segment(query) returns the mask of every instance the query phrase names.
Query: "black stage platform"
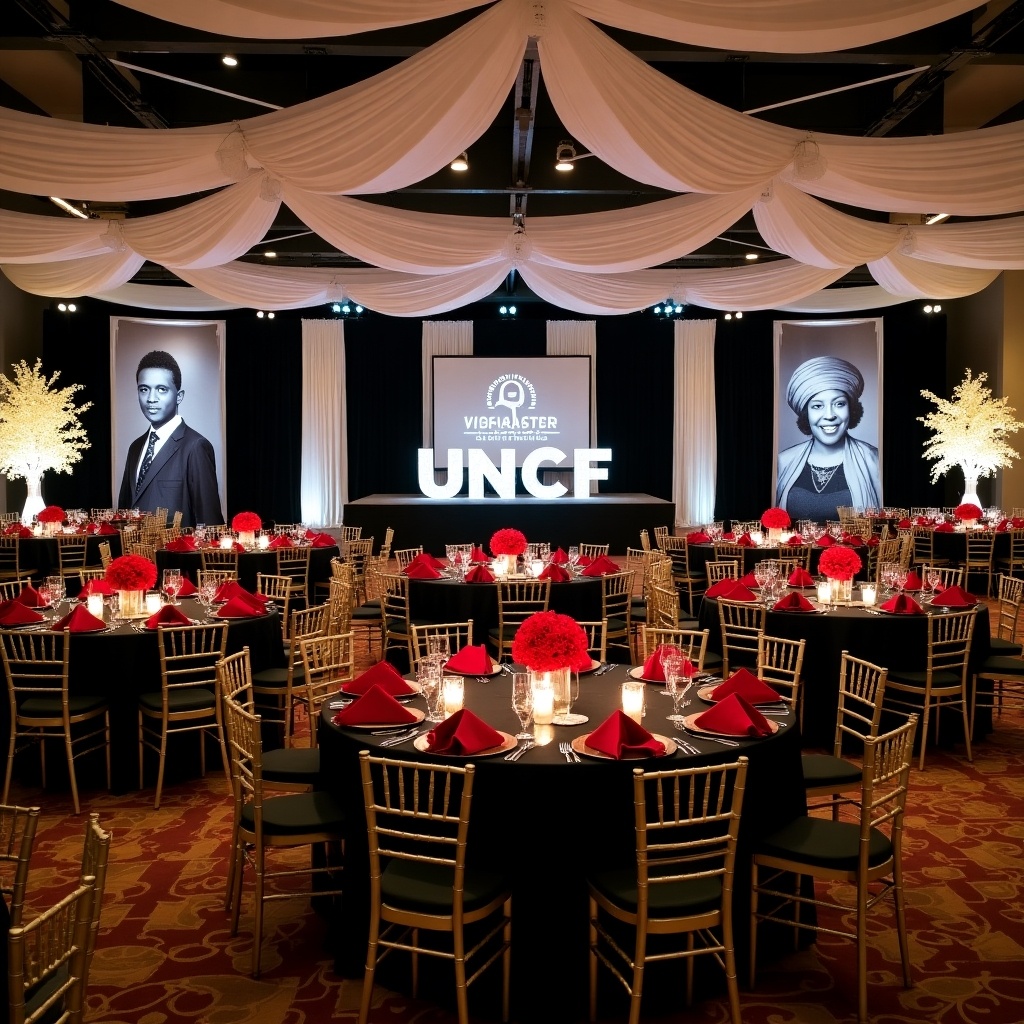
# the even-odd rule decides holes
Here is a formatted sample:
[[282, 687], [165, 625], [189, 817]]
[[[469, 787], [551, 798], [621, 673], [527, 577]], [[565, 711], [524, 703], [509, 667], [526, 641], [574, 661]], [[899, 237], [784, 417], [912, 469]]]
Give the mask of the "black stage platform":
[[653, 537], [654, 526], [674, 527], [674, 503], [645, 494], [626, 493], [578, 499], [567, 498], [544, 500], [527, 495], [511, 500], [492, 498], [431, 499], [421, 495], [372, 494], [344, 505], [344, 526], [362, 526], [362, 535], [375, 537], [375, 551], [389, 526], [395, 530], [393, 547], [398, 549], [422, 545], [425, 550], [443, 556], [445, 543], [479, 543], [486, 547], [493, 532], [505, 526], [521, 530], [531, 542], [550, 542], [553, 547], [584, 543], [609, 543], [611, 554], [624, 554], [627, 547], [640, 547], [640, 530], [646, 528]]

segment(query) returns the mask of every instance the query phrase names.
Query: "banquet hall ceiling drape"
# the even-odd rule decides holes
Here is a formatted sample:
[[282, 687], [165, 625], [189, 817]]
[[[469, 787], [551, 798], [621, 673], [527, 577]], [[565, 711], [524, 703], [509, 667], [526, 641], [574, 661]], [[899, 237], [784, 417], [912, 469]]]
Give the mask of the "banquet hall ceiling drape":
[[[166, 267], [199, 292], [166, 287], [168, 309], [185, 300], [285, 310], [350, 298], [371, 309], [398, 316], [428, 316], [486, 297], [514, 269], [545, 300], [588, 314], [629, 312], [666, 299], [721, 309], [795, 308], [859, 265], [866, 265], [880, 288], [869, 290], [873, 307], [895, 298], [955, 298], [985, 288], [1002, 269], [1024, 267], [1024, 218], [1005, 215], [1024, 212], [1024, 122], [942, 136], [858, 139], [800, 132], [733, 111], [688, 90], [628, 52], [587, 18], [615, 25], [630, 15], [643, 21], [628, 27], [694, 41], [705, 30], [724, 44], [760, 18], [757, 4], [702, 5], [661, 0], [501, 0], [444, 39], [369, 80], [291, 108], [228, 124], [160, 131], [81, 124], [0, 109], [0, 189], [105, 201], [155, 199], [222, 189], [168, 213], [117, 221], [82, 222], [0, 211], [0, 266], [25, 292], [56, 297], [92, 295], [125, 302], [123, 289], [147, 259]], [[514, 227], [505, 219], [410, 213], [350, 198], [409, 186], [436, 172], [483, 133], [506, 102], [530, 37], [536, 37], [544, 81], [562, 123], [581, 145], [633, 180], [684, 194], [644, 206], [598, 214], [536, 218]], [[861, 23], [864, 32], [897, 33], [958, 13], [965, 4], [861, 4], [853, 18], [820, 0], [805, 0], [773, 7], [772, 19], [804, 19], [807, 46]], [[357, 270], [270, 268], [238, 261], [264, 237], [283, 201], [315, 234], [372, 267]], [[181, 18], [220, 17], [241, 6], [270, 35], [286, 9], [295, 35], [314, 35], [312, 24], [365, 32], [377, 4], [241, 0], [241, 4], [182, 4]], [[694, 251], [751, 211], [767, 244], [787, 258], [750, 267], [689, 271], [651, 268]], [[842, 213], [827, 203], [907, 214], [941, 212], [992, 220], [910, 227]], [[389, 8], [387, 18], [434, 17], [475, 5], [439, 1]], [[868, 294], [846, 289], [846, 310]], [[782, 45], [782, 37], [769, 34], [757, 46]]]

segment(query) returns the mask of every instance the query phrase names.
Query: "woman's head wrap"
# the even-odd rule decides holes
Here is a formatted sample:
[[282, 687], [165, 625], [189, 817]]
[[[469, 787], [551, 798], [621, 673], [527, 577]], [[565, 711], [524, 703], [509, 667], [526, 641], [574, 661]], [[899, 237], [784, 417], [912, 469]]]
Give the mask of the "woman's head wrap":
[[786, 395], [787, 404], [799, 415], [814, 395], [827, 390], [835, 390], [845, 392], [853, 402], [859, 399], [864, 389], [864, 379], [858, 368], [846, 360], [831, 356], [821, 356], [805, 361], [794, 370], [789, 382]]

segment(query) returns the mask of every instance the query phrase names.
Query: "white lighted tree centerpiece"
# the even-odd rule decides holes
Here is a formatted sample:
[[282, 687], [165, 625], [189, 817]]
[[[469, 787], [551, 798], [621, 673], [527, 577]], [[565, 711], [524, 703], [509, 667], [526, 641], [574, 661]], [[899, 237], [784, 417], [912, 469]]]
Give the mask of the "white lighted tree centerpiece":
[[1024, 424], [1014, 418], [1015, 408], [1009, 406], [1007, 397], [993, 399], [991, 389], [984, 386], [988, 374], [980, 373], [976, 378], [968, 368], [964, 380], [953, 389], [951, 399], [942, 399], [926, 389], [920, 393], [938, 406], [936, 410], [918, 419], [934, 432], [924, 448], [925, 459], [936, 460], [931, 469], [931, 482], [935, 482], [951, 468], [959, 466], [964, 474], [965, 487], [960, 504], [982, 505], [976, 491], [979, 477], [992, 476], [998, 468], [1009, 466], [1020, 454], [1006, 442], [1006, 435], [1018, 431]]
[[77, 384], [62, 388], [54, 386], [60, 375], [58, 370], [47, 379], [42, 372], [42, 361], [37, 359], [31, 368], [24, 360], [12, 365], [13, 377], [0, 373], [0, 471], [10, 479], [25, 478], [28, 491], [21, 521], [28, 525], [45, 504], [41, 494], [41, 478], [44, 471], [71, 472], [71, 466], [81, 460], [81, 452], [91, 447], [78, 417], [92, 406], [91, 402], [75, 406], [74, 395], [83, 388]]

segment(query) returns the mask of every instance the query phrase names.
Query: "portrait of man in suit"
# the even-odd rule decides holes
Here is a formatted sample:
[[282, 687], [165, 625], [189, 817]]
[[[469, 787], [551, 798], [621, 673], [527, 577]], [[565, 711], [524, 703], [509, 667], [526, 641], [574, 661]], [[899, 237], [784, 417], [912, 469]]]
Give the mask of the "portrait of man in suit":
[[179, 413], [179, 407], [185, 395], [178, 363], [168, 352], [156, 350], [145, 353], [135, 371], [139, 406], [150, 428], [129, 445], [117, 506], [151, 512], [159, 508], [182, 512], [182, 526], [194, 526], [198, 523], [217, 524], [223, 522], [218, 486], [214, 448], [204, 436], [186, 424]]

